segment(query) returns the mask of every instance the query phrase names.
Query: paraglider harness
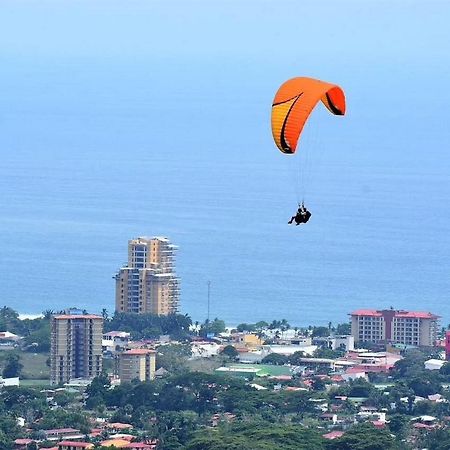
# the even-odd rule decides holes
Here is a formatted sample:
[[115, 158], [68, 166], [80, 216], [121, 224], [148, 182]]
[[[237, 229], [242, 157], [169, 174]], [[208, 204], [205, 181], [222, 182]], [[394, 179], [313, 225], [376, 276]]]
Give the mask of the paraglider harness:
[[304, 201], [303, 203], [299, 204], [297, 212], [295, 216], [292, 216], [288, 223], [288, 224], [292, 224], [293, 221], [295, 221], [297, 227], [300, 224], [308, 222], [311, 216], [310, 210], [309, 212], [304, 205]]

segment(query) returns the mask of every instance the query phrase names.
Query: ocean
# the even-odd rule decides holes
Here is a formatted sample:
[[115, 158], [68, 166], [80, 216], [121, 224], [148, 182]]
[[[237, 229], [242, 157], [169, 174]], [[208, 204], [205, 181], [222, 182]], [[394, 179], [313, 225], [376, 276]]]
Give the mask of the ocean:
[[[449, 76], [448, 64], [419, 48], [427, 63], [419, 64], [406, 57], [387, 60], [386, 66], [348, 59], [339, 62], [308, 54], [304, 66], [293, 60], [281, 65], [259, 56], [225, 54], [218, 60], [203, 54], [146, 58], [51, 54], [32, 57], [16, 52], [3, 53], [0, 80], [0, 260], [1, 304], [29, 314], [75, 306], [94, 312], [114, 311], [114, 274], [127, 260], [127, 240], [139, 236], [166, 236], [179, 247], [176, 268], [181, 280], [181, 311], [202, 322], [207, 316], [207, 282], [211, 282], [211, 318], [217, 317], [231, 324], [286, 318], [293, 325], [300, 326], [344, 323], [352, 310], [360, 308], [389, 308], [428, 311], [441, 315], [443, 327], [450, 323], [450, 236], [449, 232], [450, 164], [448, 114], [449, 92], [441, 90]], [[344, 118], [330, 116], [321, 105], [313, 116], [295, 158], [280, 154], [273, 143], [270, 130], [270, 105], [277, 86], [290, 76], [309, 74], [338, 82], [347, 93], [348, 113]], [[297, 227], [286, 224], [300, 201], [297, 173], [307, 163], [306, 204], [313, 214], [309, 224]]]

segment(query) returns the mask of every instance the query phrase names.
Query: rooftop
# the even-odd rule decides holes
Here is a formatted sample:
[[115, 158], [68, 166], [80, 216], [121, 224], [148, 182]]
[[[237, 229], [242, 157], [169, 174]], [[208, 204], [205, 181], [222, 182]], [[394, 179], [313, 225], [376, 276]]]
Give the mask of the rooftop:
[[147, 349], [130, 349], [132, 350], [128, 350], [122, 353], [122, 355], [141, 355], [154, 354], [156, 353], [155, 350]]
[[86, 442], [72, 441], [60, 441], [58, 444], [59, 447], [65, 446], [73, 448], [93, 448], [94, 446], [94, 444]]
[[415, 311], [395, 310], [397, 311], [389, 310], [384, 310], [364, 309], [360, 309], [353, 312], [349, 315], [354, 316], [381, 317], [384, 315], [383, 313], [394, 311], [394, 317], [399, 318], [417, 318], [432, 319], [436, 319], [440, 317], [429, 312]]
[[91, 314], [84, 314], [86, 315], [80, 314], [81, 315], [75, 314], [63, 314], [61, 315], [54, 315], [53, 318], [59, 320], [78, 319], [98, 319], [103, 320], [102, 316], [95, 315]]

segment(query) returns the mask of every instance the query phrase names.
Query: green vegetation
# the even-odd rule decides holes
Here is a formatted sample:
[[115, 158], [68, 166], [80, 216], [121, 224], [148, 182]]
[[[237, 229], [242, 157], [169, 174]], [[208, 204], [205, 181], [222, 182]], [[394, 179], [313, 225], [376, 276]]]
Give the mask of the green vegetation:
[[193, 324], [189, 316], [180, 314], [173, 314], [166, 316], [160, 316], [152, 314], [143, 314], [115, 313], [111, 319], [104, 320], [104, 332], [116, 330], [130, 332], [133, 339], [143, 339], [156, 338], [162, 335], [170, 335], [171, 338], [178, 340], [185, 340], [190, 336], [189, 327]]
[[244, 422], [227, 426], [223, 426], [212, 430], [196, 432], [186, 445], [186, 450], [222, 450], [235, 449], [246, 450], [250, 449], [255, 450], [276, 450], [280, 449], [289, 450], [309, 450], [313, 449], [317, 450], [326, 449], [325, 441], [318, 432], [294, 425], [279, 425], [264, 421], [257, 421], [255, 422]]
[[343, 436], [328, 443], [327, 448], [329, 450], [400, 450], [406, 447], [402, 447], [396, 442], [394, 437], [388, 431], [376, 429], [371, 423], [366, 423], [355, 426], [345, 433]]
[[[16, 313], [7, 307], [0, 310], [0, 326], [24, 337], [22, 348], [11, 346], [0, 352], [0, 367], [4, 376], [20, 376], [24, 381], [20, 388], [3, 388], [0, 392], [0, 450], [12, 448], [12, 441], [18, 437], [27, 436], [43, 440], [42, 430], [47, 428], [74, 427], [87, 434], [92, 425], [90, 419], [99, 415], [110, 420], [132, 424], [138, 438], [159, 439], [158, 450], [187, 449], [260, 449], [387, 450], [422, 448], [439, 449], [450, 448], [450, 438], [445, 417], [450, 416], [450, 363], [444, 364], [440, 371], [425, 370], [424, 363], [434, 352], [426, 350], [409, 350], [389, 374], [378, 373], [368, 378], [334, 384], [334, 375], [326, 364], [316, 368], [312, 363], [303, 374], [297, 366], [305, 366], [303, 351], [287, 356], [271, 353], [259, 365], [235, 364], [239, 353], [233, 345], [224, 345], [220, 354], [210, 358], [191, 359], [191, 341], [194, 337], [222, 333], [226, 325], [217, 318], [191, 328], [192, 322], [188, 316], [176, 315], [161, 317], [150, 315], [117, 314], [110, 319], [104, 310], [105, 329], [129, 331], [135, 339], [157, 337], [163, 333], [175, 338], [171, 343], [157, 346], [156, 365], [167, 370], [165, 378], [143, 383], [137, 381], [112, 388], [106, 375], [96, 378], [84, 393], [65, 391], [40, 392], [43, 386], [48, 385], [48, 352], [50, 311], [46, 311], [43, 318], [20, 322]], [[242, 331], [251, 330], [262, 338], [277, 342], [290, 327], [285, 319], [269, 323], [241, 324], [236, 328]], [[385, 412], [388, 418], [384, 429], [375, 428], [370, 422], [373, 418], [357, 414], [361, 407]], [[339, 324], [335, 330], [330, 322], [329, 327], [310, 327], [303, 332], [320, 340], [334, 331], [345, 332], [348, 324]], [[342, 350], [334, 351], [323, 346], [315, 350], [314, 357], [335, 359], [342, 354]], [[414, 427], [419, 415], [430, 415], [436, 418], [437, 427]], [[320, 436], [333, 429], [346, 431], [343, 436], [331, 441]], [[234, 369], [232, 376], [214, 370], [224, 364]], [[19, 428], [16, 423], [17, 416], [25, 419], [26, 428]], [[427, 397], [432, 394], [441, 394], [441, 402], [432, 401]], [[338, 423], [332, 424], [329, 418], [335, 414], [339, 417]], [[114, 361], [109, 359], [108, 371], [112, 371]]]

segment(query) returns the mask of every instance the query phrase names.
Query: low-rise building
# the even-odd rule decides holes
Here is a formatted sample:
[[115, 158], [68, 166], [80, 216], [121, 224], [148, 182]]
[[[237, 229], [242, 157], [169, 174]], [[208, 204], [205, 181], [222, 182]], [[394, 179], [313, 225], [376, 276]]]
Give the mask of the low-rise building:
[[128, 345], [131, 334], [129, 332], [117, 331], [111, 331], [103, 334], [102, 341], [102, 352], [109, 352], [113, 354], [119, 351], [123, 351]]
[[430, 359], [426, 361], [425, 360], [424, 365], [425, 369], [430, 370], [440, 370], [442, 366], [447, 362], [443, 360], [434, 359]]
[[232, 340], [237, 344], [240, 344], [247, 347], [254, 347], [261, 346], [263, 343], [263, 339], [262, 339], [257, 335], [253, 333], [249, 333], [239, 332], [240, 333], [235, 333], [231, 335]]
[[142, 381], [147, 381], [155, 379], [156, 352], [154, 350], [146, 349], [133, 349], [124, 352], [119, 355], [119, 377], [122, 382], [130, 382], [135, 379]]
[[94, 444], [88, 442], [72, 441], [62, 441], [58, 443], [58, 450], [77, 450], [92, 449], [94, 448]]
[[216, 342], [210, 341], [195, 341], [191, 343], [192, 358], [208, 358], [216, 355], [220, 352], [223, 347]]
[[21, 384], [20, 383], [19, 377], [16, 377], [4, 378], [0, 376], [0, 389], [4, 387], [10, 387], [14, 386], [17, 387]]
[[57, 429], [53, 429], [43, 430], [46, 440], [53, 441], [58, 441], [62, 439], [68, 440], [82, 439], [84, 436], [79, 429], [69, 428], [61, 428]]
[[314, 344], [324, 345], [328, 348], [332, 350], [337, 350], [350, 351], [354, 350], [354, 337], [351, 335], [335, 335], [337, 336], [332, 336], [316, 338], [313, 340]]

